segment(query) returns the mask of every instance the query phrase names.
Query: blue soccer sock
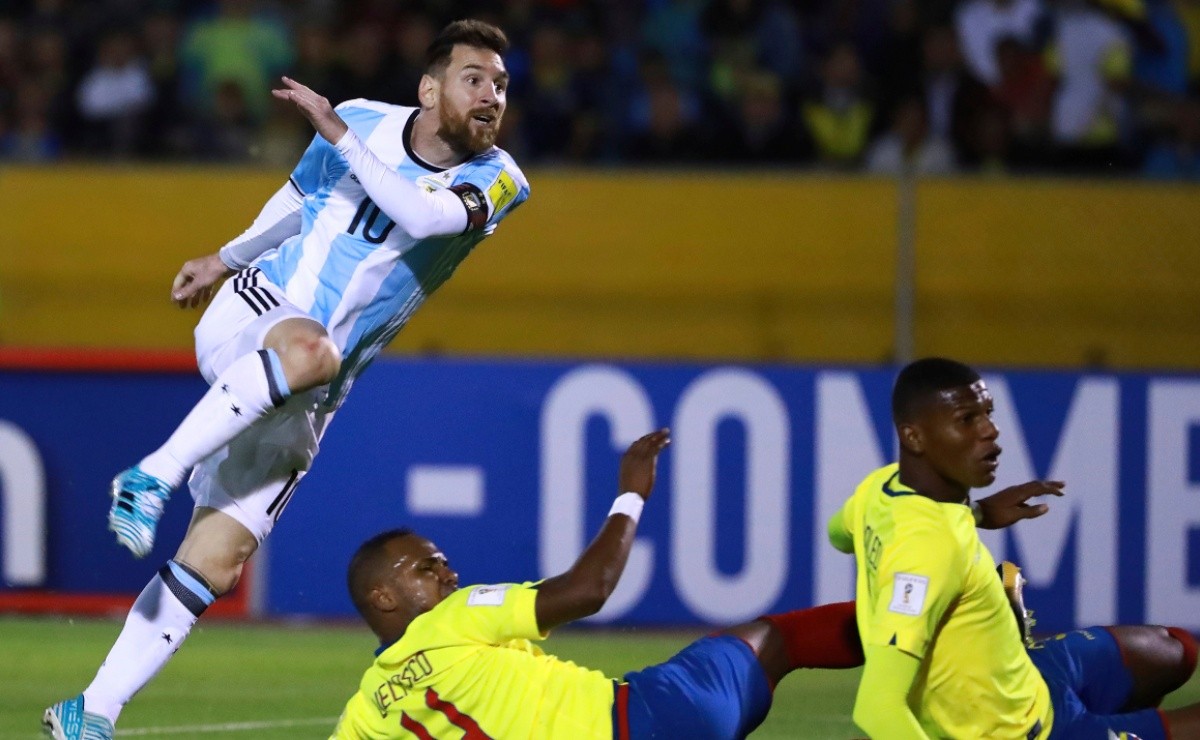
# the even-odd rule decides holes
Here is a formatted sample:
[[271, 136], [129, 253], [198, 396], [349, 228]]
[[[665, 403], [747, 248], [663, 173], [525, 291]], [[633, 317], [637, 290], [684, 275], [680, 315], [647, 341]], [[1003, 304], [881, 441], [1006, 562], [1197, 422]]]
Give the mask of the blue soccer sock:
[[124, 705], [165, 665], [186, 639], [197, 619], [218, 596], [200, 574], [186, 565], [172, 560], [168, 562], [148, 584], [136, 600], [116, 641], [92, 682], [83, 693], [86, 711], [104, 716], [115, 724]]
[[216, 380], [163, 446], [140, 462], [139, 466], [143, 471], [168, 483], [173, 488], [179, 486], [190, 469], [200, 461], [225, 445], [236, 436], [272, 410], [282, 405], [291, 394], [278, 354], [271, 348], [245, 354], [233, 362]]

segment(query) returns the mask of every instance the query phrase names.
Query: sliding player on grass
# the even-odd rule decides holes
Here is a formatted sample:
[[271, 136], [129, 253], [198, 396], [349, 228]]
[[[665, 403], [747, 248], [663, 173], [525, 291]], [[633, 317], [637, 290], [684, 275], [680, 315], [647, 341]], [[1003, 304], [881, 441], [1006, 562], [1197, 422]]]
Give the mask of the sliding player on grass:
[[597, 613], [614, 590], [625, 566], [643, 506], [653, 489], [656, 459], [669, 441], [666, 429], [634, 441], [621, 461], [617, 499], [599, 533], [567, 572], [540, 582], [458, 587], [458, 577], [437, 545], [405, 529], [385, 532], [363, 543], [351, 561], [347, 580], [353, 602], [382, 644], [340, 719], [332, 738], [424, 738], [525, 739], [648, 738], [731, 739], [744, 737], [767, 717], [774, 686], [795, 668], [835, 668], [862, 665], [851, 601], [769, 616], [699, 639], [669, 660], [616, 680], [545, 654], [533, 644], [556, 627]]

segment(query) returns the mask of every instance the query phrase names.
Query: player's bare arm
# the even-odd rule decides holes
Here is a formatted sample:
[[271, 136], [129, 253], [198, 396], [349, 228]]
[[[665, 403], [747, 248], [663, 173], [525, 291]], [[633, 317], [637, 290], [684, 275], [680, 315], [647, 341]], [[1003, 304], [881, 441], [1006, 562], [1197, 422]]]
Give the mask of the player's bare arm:
[[1049, 511], [1049, 506], [1045, 503], [1029, 504], [1030, 499], [1049, 495], [1062, 497], [1065, 482], [1035, 480], [1004, 489], [990, 496], [977, 500], [978, 510], [977, 519], [979, 527], [983, 529], [999, 529], [1007, 527], [1021, 520], [1040, 517]]
[[292, 102], [311, 124], [318, 133], [331, 144], [336, 144], [345, 134], [348, 129], [347, 125], [334, 110], [328, 99], [302, 84], [285, 76], [281, 79], [286, 88], [272, 90], [272, 95], [279, 99]]
[[[595, 538], [567, 572], [545, 580], [539, 587], [535, 608], [539, 629], [546, 632], [562, 624], [589, 616], [599, 611], [615, 589], [629, 556], [637, 526], [635, 519], [627, 515], [615, 514], [609, 516]], [[633, 443], [622, 457], [619, 475], [619, 494], [634, 493], [647, 500], [652, 493], [658, 455], [670, 443], [669, 430], [663, 429], [644, 436]]]
[[171, 295], [173, 301], [181, 308], [194, 308], [207, 304], [215, 292], [221, 280], [235, 272], [221, 260], [218, 252], [205, 256], [189, 260], [183, 265], [173, 281]]

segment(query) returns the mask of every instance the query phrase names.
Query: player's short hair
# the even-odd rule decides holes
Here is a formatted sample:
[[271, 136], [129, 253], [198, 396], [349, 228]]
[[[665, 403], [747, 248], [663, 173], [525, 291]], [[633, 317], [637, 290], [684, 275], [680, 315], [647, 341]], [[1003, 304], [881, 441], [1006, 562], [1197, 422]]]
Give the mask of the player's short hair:
[[954, 360], [936, 357], [915, 360], [901, 370], [895, 382], [892, 395], [892, 409], [893, 421], [898, 424], [907, 421], [911, 421], [913, 416], [930, 396], [945, 390], [970, 385], [980, 380], [979, 374], [967, 365]]
[[391, 566], [384, 559], [386, 545], [392, 540], [414, 534], [413, 530], [406, 528], [398, 528], [382, 532], [370, 538], [361, 544], [352, 557], [347, 572], [347, 585], [350, 597], [355, 607], [364, 618], [367, 616], [366, 608], [368, 604], [367, 594], [381, 566]]
[[454, 47], [460, 44], [475, 48], [489, 49], [502, 56], [508, 49], [509, 42], [505, 33], [495, 25], [475, 19], [462, 19], [450, 23], [441, 30], [429, 46], [426, 53], [426, 73], [432, 76], [437, 76], [443, 73], [449, 63]]

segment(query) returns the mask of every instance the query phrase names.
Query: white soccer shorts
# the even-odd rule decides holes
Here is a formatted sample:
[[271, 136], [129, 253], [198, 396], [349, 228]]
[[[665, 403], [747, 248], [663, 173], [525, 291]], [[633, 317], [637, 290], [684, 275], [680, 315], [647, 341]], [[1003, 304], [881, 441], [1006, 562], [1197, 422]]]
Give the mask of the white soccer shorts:
[[[289, 397], [283, 406], [274, 410], [196, 466], [188, 483], [196, 506], [215, 508], [240, 522], [262, 543], [272, 530], [319, 449], [319, 442], [334, 414], [319, 403], [327, 390], [323, 387]], [[268, 330], [286, 318], [312, 318], [291, 303], [280, 289], [251, 267], [226, 280], [195, 328], [196, 352], [200, 372], [210, 385], [236, 358], [261, 349]]]

